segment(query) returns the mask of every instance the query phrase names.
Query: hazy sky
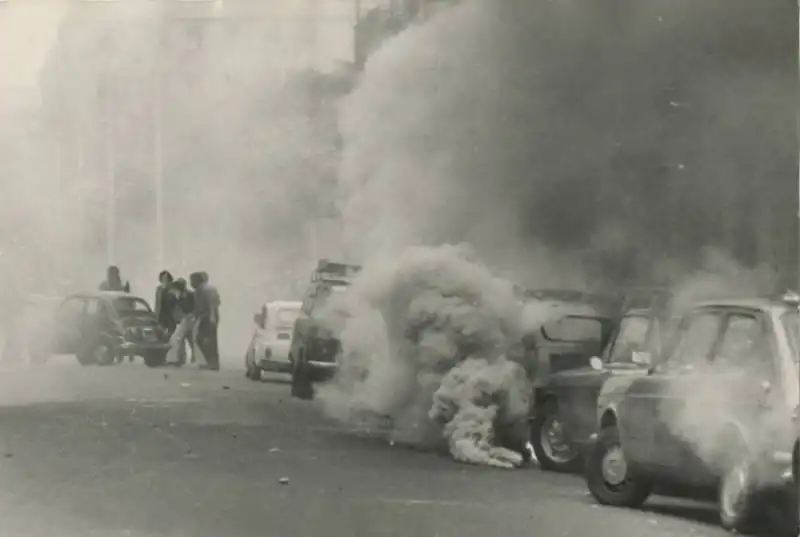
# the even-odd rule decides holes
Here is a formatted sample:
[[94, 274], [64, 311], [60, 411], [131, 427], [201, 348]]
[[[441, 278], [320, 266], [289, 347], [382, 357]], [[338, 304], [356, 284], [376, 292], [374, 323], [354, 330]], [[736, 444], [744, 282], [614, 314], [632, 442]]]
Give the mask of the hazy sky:
[[[57, 34], [59, 23], [69, 3], [74, 2], [104, 2], [112, 1], [138, 3], [150, 0], [0, 0], [0, 58], [3, 68], [0, 72], [0, 90], [6, 96], [24, 94], [36, 87], [40, 68], [48, 50], [53, 46]], [[341, 61], [348, 61], [352, 53], [352, 25], [355, 19], [354, 0], [283, 0], [274, 3], [274, 18], [285, 19], [289, 28], [302, 26], [306, 35], [298, 36], [297, 32], [286, 31], [287, 60], [292, 63], [305, 63], [310, 61], [323, 70]], [[292, 54], [292, 39], [316, 39], [316, 58], [309, 58], [304, 54]], [[219, 8], [219, 13], [223, 16], [238, 6], [257, 2], [262, 17], [265, 1], [255, 0], [212, 0]], [[317, 21], [316, 37], [309, 34], [306, 25], [291, 24], [301, 18], [306, 18], [315, 14]], [[362, 9], [366, 9], [379, 2], [378, 0], [362, 0]], [[188, 2], [206, 2], [210, 0], [162, 0], [184, 4]]]

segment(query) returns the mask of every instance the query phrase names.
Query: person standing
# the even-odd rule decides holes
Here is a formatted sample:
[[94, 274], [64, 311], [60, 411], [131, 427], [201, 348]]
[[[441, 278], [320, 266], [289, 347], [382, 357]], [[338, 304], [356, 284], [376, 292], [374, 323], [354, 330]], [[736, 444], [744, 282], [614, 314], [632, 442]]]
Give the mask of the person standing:
[[107, 275], [106, 280], [101, 283], [99, 287], [99, 291], [113, 291], [130, 293], [130, 285], [128, 281], [123, 284], [120, 273], [119, 267], [115, 266], [109, 266], [107, 270]]
[[186, 348], [187, 340], [192, 350], [192, 361], [194, 361], [193, 336], [194, 293], [188, 287], [185, 279], [179, 277], [170, 288], [170, 293], [176, 304], [172, 309], [173, 317], [176, 327], [170, 338], [171, 347], [166, 358], [168, 362], [183, 365], [186, 363]]
[[170, 335], [174, 332], [177, 326], [175, 322], [173, 313], [177, 303], [177, 299], [171, 289], [175, 279], [169, 271], [165, 270], [159, 274], [158, 279], [159, 282], [155, 294], [155, 303], [154, 307], [157, 320], [160, 326], [166, 329]]
[[190, 282], [195, 291], [195, 307], [194, 311], [195, 323], [195, 348], [200, 350], [200, 356], [204, 358], [206, 363], [202, 368], [218, 371], [220, 367], [217, 336], [219, 320], [219, 309], [221, 302], [218, 292], [209, 282], [208, 274], [204, 272], [195, 272], [190, 277]]

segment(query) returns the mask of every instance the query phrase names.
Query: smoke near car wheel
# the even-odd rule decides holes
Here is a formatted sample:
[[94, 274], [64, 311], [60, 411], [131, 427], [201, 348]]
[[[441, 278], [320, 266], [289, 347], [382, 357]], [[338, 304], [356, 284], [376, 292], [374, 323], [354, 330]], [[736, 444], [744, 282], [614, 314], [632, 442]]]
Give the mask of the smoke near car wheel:
[[585, 468], [587, 484], [591, 494], [600, 504], [618, 507], [638, 508], [643, 505], [652, 492], [652, 482], [648, 479], [638, 475], [628, 466], [619, 436], [619, 430], [615, 427], [607, 427], [600, 431], [597, 441], [589, 450]]
[[720, 481], [718, 492], [719, 515], [721, 524], [727, 530], [746, 534], [758, 529], [760, 514], [763, 514], [761, 501], [762, 497], [754, 487], [754, 466], [751, 458], [741, 440], [735, 440], [729, 445], [740, 446], [731, 450], [731, 455], [725, 466]]

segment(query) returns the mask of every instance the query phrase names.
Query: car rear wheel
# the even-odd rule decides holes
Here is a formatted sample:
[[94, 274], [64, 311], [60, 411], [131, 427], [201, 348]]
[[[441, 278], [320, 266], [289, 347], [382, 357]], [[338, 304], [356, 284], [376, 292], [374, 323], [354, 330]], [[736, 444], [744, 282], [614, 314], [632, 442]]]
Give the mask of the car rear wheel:
[[565, 430], [563, 422], [559, 418], [557, 408], [549, 407], [535, 417], [532, 423], [531, 442], [537, 458], [542, 469], [560, 472], [575, 472], [580, 470], [581, 456], [580, 450], [571, 442]]
[[615, 426], [602, 429], [595, 444], [591, 448], [588, 454], [585, 471], [589, 490], [592, 495], [600, 504], [618, 507], [638, 508], [642, 506], [652, 492], [652, 481], [633, 470], [628, 463], [619, 436], [619, 431]]
[[262, 378], [262, 371], [255, 363], [252, 353], [247, 355], [246, 362], [246, 378], [256, 381], [260, 381]]

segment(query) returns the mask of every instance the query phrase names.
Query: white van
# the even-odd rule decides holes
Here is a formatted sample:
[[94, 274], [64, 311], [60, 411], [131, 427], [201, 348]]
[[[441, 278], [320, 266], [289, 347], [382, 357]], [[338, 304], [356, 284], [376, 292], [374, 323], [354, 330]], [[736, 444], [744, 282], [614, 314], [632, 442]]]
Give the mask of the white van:
[[289, 353], [295, 321], [300, 313], [302, 303], [298, 301], [275, 301], [266, 303], [262, 307], [261, 312], [254, 315], [255, 330], [245, 357], [246, 377], [255, 380], [260, 380], [263, 371], [269, 371], [287, 373], [291, 372], [291, 365], [289, 361]]

